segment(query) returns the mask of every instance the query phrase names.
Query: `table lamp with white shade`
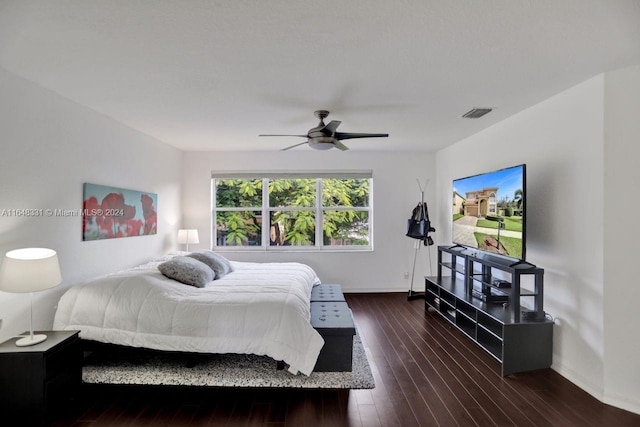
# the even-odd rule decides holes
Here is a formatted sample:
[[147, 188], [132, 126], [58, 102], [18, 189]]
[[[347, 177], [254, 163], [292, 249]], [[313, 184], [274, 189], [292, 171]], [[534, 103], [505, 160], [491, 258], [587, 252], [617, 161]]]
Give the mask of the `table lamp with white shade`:
[[15, 293], [30, 293], [30, 331], [29, 336], [19, 339], [15, 344], [20, 347], [34, 345], [46, 340], [46, 334], [34, 335], [33, 326], [33, 293], [51, 288], [61, 283], [62, 279], [56, 250], [43, 248], [27, 248], [9, 251], [5, 255], [0, 272], [0, 291]]
[[198, 244], [199, 242], [198, 229], [181, 229], [178, 231], [177, 242], [179, 244], [186, 244], [186, 251], [190, 250], [189, 249], [189, 244]]

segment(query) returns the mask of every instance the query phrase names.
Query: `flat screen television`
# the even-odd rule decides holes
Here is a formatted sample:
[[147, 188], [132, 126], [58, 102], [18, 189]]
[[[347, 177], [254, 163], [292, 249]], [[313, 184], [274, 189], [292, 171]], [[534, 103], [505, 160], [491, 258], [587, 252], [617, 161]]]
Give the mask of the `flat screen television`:
[[453, 244], [482, 251], [486, 253], [523, 261], [525, 260], [526, 226], [526, 164], [515, 166], [454, 180], [453, 185]]

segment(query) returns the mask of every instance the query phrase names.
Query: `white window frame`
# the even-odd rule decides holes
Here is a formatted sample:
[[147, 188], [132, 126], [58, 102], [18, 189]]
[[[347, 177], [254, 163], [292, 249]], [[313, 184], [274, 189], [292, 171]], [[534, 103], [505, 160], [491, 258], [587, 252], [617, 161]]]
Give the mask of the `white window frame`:
[[[349, 170], [347, 171], [212, 171], [211, 176], [211, 238], [212, 248], [217, 251], [234, 252], [240, 251], [263, 252], [267, 251], [284, 252], [372, 252], [374, 248], [373, 211], [373, 174], [371, 170]], [[220, 211], [245, 211], [250, 210], [262, 212], [261, 246], [217, 246], [216, 213], [216, 179], [262, 179], [262, 206], [221, 208]], [[304, 246], [270, 246], [270, 240], [271, 212], [277, 210], [300, 211], [311, 210], [315, 212], [315, 244]], [[369, 245], [324, 245], [323, 226], [323, 216], [325, 210], [338, 211], [368, 211], [369, 225]], [[316, 179], [316, 196], [315, 205], [311, 207], [269, 207], [269, 181], [275, 179]], [[333, 206], [322, 206], [322, 179], [350, 179], [348, 178], [369, 179], [369, 201], [368, 206], [362, 207]]]

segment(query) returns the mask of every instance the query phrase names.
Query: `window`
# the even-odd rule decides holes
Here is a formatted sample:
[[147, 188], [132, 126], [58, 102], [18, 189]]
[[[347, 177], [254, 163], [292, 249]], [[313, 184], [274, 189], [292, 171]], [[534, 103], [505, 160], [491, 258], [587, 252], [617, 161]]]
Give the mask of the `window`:
[[372, 206], [371, 202], [372, 172], [345, 172], [287, 173], [283, 172], [253, 173], [212, 173], [212, 214], [214, 246], [244, 250], [250, 249], [271, 250], [320, 250], [325, 249], [372, 250]]
[[496, 214], [497, 210], [496, 211], [497, 206], [496, 201], [496, 194], [494, 193], [490, 193], [489, 200], [489, 213], [494, 214]]

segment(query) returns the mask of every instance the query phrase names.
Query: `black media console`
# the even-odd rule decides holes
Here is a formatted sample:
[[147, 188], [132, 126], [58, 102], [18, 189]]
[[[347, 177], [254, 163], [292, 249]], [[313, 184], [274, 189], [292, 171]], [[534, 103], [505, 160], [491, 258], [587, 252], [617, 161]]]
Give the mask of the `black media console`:
[[426, 309], [431, 307], [501, 363], [503, 376], [514, 373], [550, 367], [552, 362], [553, 321], [547, 317], [543, 309], [543, 269], [524, 262], [516, 263], [497, 257], [476, 254], [471, 248], [438, 246], [438, 258], [437, 277], [426, 277], [425, 301]]

